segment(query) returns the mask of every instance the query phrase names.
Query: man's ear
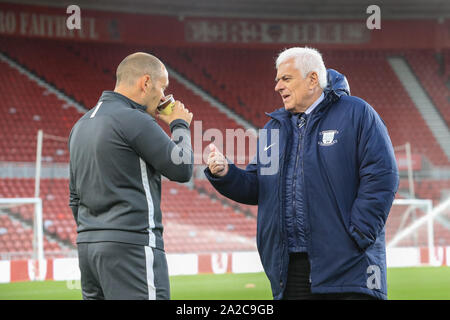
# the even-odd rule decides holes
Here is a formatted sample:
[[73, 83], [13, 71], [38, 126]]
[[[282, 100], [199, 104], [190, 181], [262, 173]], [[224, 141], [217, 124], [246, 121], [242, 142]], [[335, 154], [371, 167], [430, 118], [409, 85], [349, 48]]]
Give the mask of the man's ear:
[[140, 87], [142, 91], [146, 92], [152, 89], [153, 85], [152, 81], [150, 76], [146, 74], [140, 78]]
[[310, 83], [310, 88], [314, 88], [315, 86], [319, 84], [318, 78], [318, 74], [316, 72], [312, 71], [309, 75]]

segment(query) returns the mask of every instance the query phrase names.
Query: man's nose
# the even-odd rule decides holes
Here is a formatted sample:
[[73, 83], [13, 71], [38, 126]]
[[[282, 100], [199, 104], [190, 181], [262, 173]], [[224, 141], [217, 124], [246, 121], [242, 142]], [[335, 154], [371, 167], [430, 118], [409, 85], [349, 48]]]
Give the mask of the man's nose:
[[283, 86], [281, 82], [277, 82], [276, 86], [275, 86], [274, 90], [277, 92], [281, 91], [283, 88]]

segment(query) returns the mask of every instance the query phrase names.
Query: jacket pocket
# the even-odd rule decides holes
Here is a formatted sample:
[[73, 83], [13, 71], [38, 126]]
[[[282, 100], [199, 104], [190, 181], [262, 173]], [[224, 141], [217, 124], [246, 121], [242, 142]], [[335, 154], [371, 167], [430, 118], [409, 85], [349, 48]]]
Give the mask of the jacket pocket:
[[375, 242], [375, 239], [370, 238], [360, 231], [355, 225], [351, 224], [350, 223], [349, 232], [351, 237], [361, 251], [364, 251]]

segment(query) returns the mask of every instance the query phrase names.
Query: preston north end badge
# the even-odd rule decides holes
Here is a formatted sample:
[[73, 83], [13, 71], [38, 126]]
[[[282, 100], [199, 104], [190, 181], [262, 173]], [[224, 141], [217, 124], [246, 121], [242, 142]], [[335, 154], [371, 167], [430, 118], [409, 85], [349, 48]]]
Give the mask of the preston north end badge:
[[319, 135], [321, 138], [318, 143], [322, 146], [330, 146], [336, 143], [337, 141], [335, 138], [335, 136], [340, 132], [336, 130], [327, 130], [319, 133]]

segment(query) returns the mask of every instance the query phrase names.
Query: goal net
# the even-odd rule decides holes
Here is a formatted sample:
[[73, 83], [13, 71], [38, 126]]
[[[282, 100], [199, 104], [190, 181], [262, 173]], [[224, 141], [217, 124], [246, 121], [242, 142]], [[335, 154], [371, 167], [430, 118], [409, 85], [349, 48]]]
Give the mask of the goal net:
[[68, 205], [68, 163], [67, 138], [46, 134], [39, 130], [37, 140], [37, 146], [35, 162], [0, 162], [0, 260], [29, 260], [50, 259], [76, 256], [76, 250], [73, 244], [76, 237], [76, 228], [71, 211]]
[[450, 245], [450, 197], [444, 201], [434, 207], [432, 200], [426, 199], [395, 199], [386, 224], [386, 236], [388, 256], [388, 263], [395, 266], [430, 265], [448, 265], [446, 254], [447, 249]]

